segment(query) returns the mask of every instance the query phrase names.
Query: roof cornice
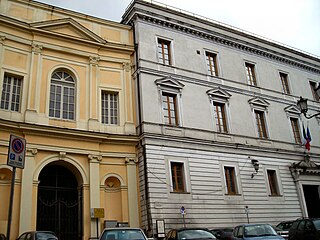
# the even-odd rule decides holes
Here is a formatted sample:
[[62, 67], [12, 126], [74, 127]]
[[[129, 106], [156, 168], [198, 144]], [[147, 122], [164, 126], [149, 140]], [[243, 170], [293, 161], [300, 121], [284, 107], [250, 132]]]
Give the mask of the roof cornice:
[[[209, 41], [215, 42], [216, 44], [223, 45], [227, 47], [246, 52], [250, 54], [254, 54], [271, 60], [290, 65], [294, 67], [300, 68], [314, 73], [320, 74], [320, 60], [312, 56], [303, 56], [310, 58], [314, 61], [319, 61], [319, 65], [314, 64], [291, 56], [280, 53], [270, 49], [247, 42], [228, 36], [222, 34], [198, 27], [176, 22], [171, 19], [165, 19], [153, 16], [139, 12], [134, 14], [131, 19], [130, 23], [132, 23], [132, 20], [141, 21], [151, 24], [163, 27], [170, 28], [171, 30], [178, 31]], [[296, 54], [300, 55], [300, 52], [296, 52]], [[274, 43], [268, 43], [274, 45]]]

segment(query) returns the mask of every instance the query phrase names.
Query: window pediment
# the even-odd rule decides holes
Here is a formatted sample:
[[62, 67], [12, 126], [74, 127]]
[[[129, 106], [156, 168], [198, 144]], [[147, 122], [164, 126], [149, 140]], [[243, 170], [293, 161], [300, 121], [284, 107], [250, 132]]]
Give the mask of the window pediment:
[[220, 88], [220, 87], [216, 88], [215, 88], [207, 91], [206, 93], [212, 98], [216, 98], [221, 99], [228, 100], [232, 95], [225, 90]]
[[68, 35], [69, 36], [97, 42], [101, 43], [105, 43], [107, 41], [102, 38], [76, 21], [74, 19], [70, 18], [65, 18], [63, 19], [58, 19], [54, 20], [31, 23], [30, 26], [35, 29], [45, 30], [46, 31], [58, 34]]
[[299, 116], [301, 112], [300, 112], [299, 108], [295, 105], [291, 105], [286, 107], [285, 106], [284, 110], [287, 114], [288, 115], [294, 115]]
[[256, 98], [253, 98], [248, 101], [251, 106], [254, 107], [262, 108], [266, 109], [270, 104], [270, 103], [263, 99], [259, 97], [254, 97]]
[[170, 76], [168, 77], [166, 77], [156, 80], [155, 83], [158, 87], [166, 89], [176, 90], [181, 91], [184, 86], [181, 82], [175, 79]]

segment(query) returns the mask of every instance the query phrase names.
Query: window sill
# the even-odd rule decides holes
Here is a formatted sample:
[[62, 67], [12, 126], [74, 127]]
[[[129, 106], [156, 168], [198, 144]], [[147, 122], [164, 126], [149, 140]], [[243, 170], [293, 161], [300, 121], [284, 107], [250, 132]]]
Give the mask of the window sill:
[[236, 194], [230, 194], [226, 193], [225, 196], [241, 196], [243, 194], [238, 194], [240, 193]]
[[178, 192], [170, 191], [170, 194], [190, 194], [190, 192]]

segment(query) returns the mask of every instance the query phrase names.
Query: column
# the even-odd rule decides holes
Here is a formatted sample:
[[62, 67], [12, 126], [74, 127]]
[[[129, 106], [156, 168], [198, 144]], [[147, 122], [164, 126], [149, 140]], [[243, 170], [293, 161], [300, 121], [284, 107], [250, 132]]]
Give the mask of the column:
[[137, 158], [126, 158], [127, 175], [128, 183], [128, 199], [129, 217], [129, 221], [130, 227], [139, 227], [139, 223], [138, 192], [138, 182], [136, 165], [138, 161]]

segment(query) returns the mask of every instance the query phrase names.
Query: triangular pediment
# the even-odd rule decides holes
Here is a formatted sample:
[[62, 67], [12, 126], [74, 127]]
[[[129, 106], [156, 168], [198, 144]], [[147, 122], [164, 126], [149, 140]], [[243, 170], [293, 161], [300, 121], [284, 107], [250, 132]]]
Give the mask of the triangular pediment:
[[248, 102], [252, 105], [261, 106], [266, 108], [267, 107], [271, 104], [270, 103], [263, 99], [259, 97], [257, 97], [250, 99]]
[[86, 40], [102, 43], [106, 42], [105, 40], [79, 23], [73, 19], [71, 18], [63, 18], [65, 19], [60, 19], [47, 21], [31, 23], [30, 26], [34, 28], [54, 33], [58, 34], [72, 37], [76, 38], [80, 38]]
[[206, 93], [210, 96], [217, 98], [220, 98], [229, 99], [232, 95], [225, 90], [220, 88], [220, 87], [216, 88], [215, 88], [207, 91]]
[[284, 107], [284, 111], [291, 114], [300, 115], [301, 111], [299, 109], [296, 105], [289, 105], [291, 106], [287, 106], [285, 109]]
[[184, 84], [183, 84], [177, 80], [173, 78], [170, 75], [169, 77], [165, 77], [157, 80], [155, 81], [156, 85], [163, 87], [170, 88], [178, 89], [182, 89], [184, 86]]

